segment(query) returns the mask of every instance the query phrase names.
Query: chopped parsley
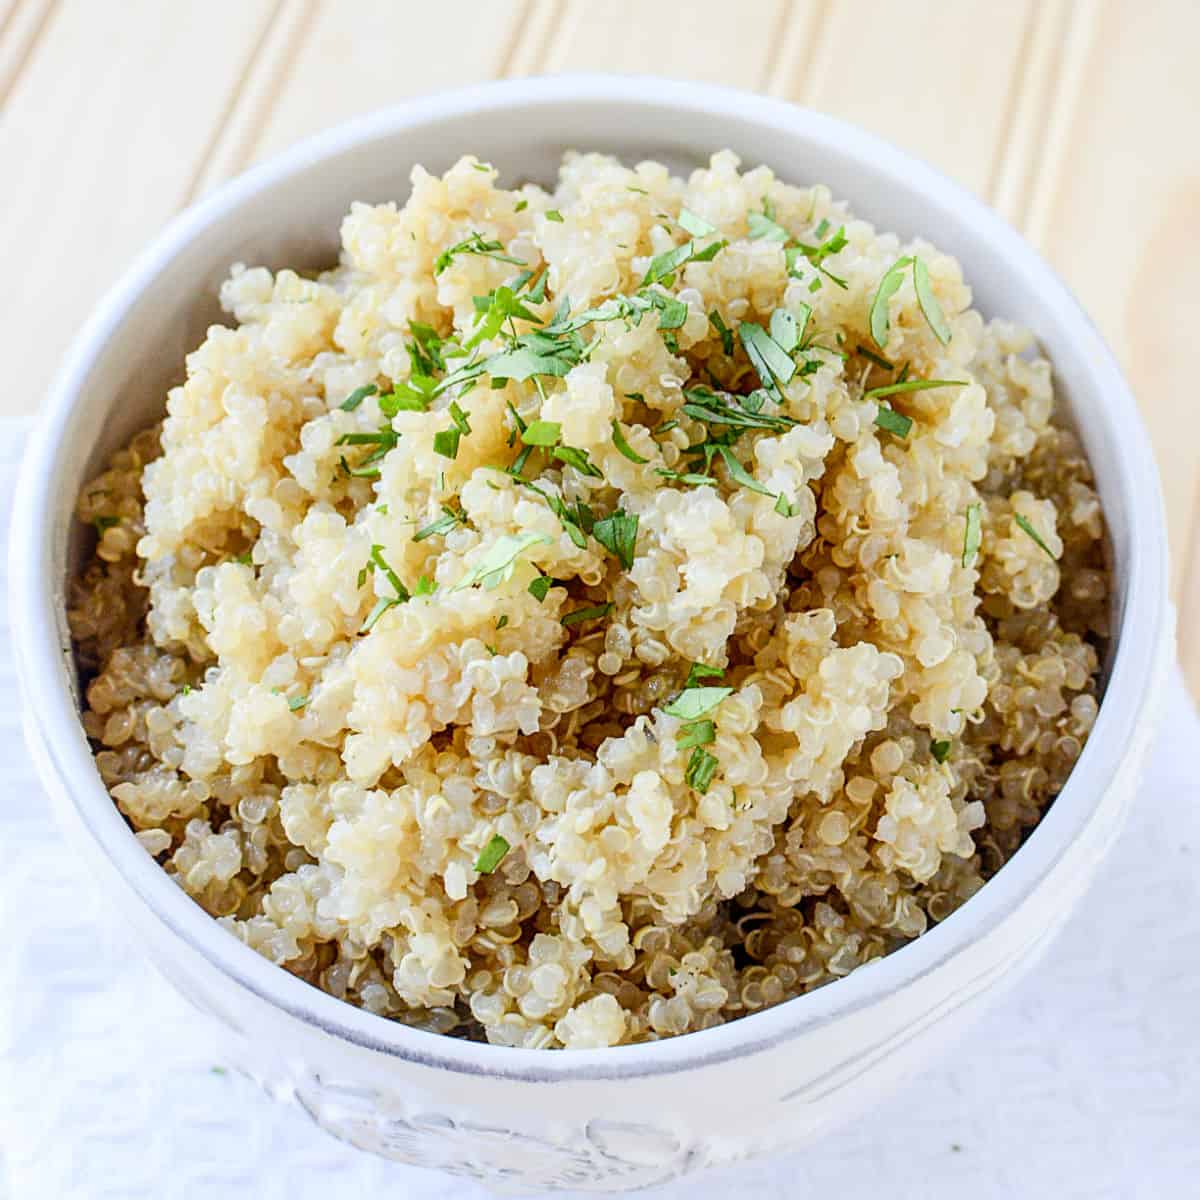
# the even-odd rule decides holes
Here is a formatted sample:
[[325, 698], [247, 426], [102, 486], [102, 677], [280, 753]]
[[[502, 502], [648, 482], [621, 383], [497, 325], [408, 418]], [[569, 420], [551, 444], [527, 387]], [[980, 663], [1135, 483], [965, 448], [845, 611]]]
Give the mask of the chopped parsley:
[[870, 389], [864, 392], [864, 398], [871, 399], [878, 399], [896, 394], [906, 393], [926, 390], [948, 386], [963, 386], [963, 381], [945, 380], [905, 380], [890, 384]]
[[967, 508], [961, 561], [964, 568], [972, 565], [980, 548], [982, 539], [981, 518], [982, 507], [980, 503], [971, 503]]
[[525, 210], [528, 206], [528, 199], [524, 198], [520, 198], [514, 205], [514, 212], [519, 213]]
[[564, 219], [560, 211], [553, 209], [549, 209], [544, 212], [544, 216], [549, 220], [558, 223], [563, 223]]
[[683, 207], [680, 212], [678, 223], [687, 233], [694, 237], [706, 237], [717, 233], [717, 228], [707, 221]]
[[783, 432], [795, 425], [796, 421], [787, 416], [767, 414], [746, 406], [755, 402], [749, 397], [735, 397], [731, 394], [715, 392], [702, 385], [684, 389], [685, 403], [682, 410], [689, 416], [709, 424], [719, 424], [735, 428], [762, 429]]
[[461, 254], [471, 254], [484, 256], [499, 261], [522, 266], [526, 265], [525, 260], [502, 253], [504, 248], [501, 242], [485, 240], [479, 232], [473, 232], [469, 237], [441, 252], [437, 257], [434, 264], [434, 276], [439, 275], [449, 268], [454, 258]]
[[107, 530], [120, 524], [120, 518], [113, 516], [98, 516], [94, 519], [93, 523], [98, 533], [102, 536]]
[[413, 542], [421, 542], [431, 537], [447, 533], [459, 525], [466, 523], [466, 517], [459, 511], [443, 503], [442, 508], [443, 515], [416, 532], [413, 537]]
[[740, 322], [738, 329], [739, 338], [764, 388], [773, 399], [780, 400], [780, 394], [776, 385], [776, 379], [781, 386], [787, 384], [795, 374], [796, 364], [788, 353], [761, 326], [748, 322]]
[[653, 258], [641, 284], [643, 288], [660, 281], [669, 287], [673, 283], [675, 273], [685, 265], [692, 262], [704, 262], [711, 261], [727, 243], [723, 240], [716, 241], [701, 249], [694, 238]]
[[943, 311], [932, 290], [928, 269], [921, 257], [914, 257], [913, 264], [914, 286], [920, 308], [927, 322], [939, 341], [944, 345], [950, 342], [952, 333]]
[[935, 740], [931, 742], [931, 753], [936, 762], [940, 764], [945, 763], [949, 755], [951, 748], [951, 742], [947, 740]]
[[685, 780], [690, 787], [701, 794], [706, 794], [718, 765], [718, 760], [698, 745], [692, 752], [685, 770]]
[[656, 467], [655, 473], [666, 479], [695, 486], [717, 486], [717, 481], [713, 476], [691, 472], [678, 472]]
[[734, 352], [734, 345], [733, 334], [724, 321], [719, 311], [714, 308], [708, 315], [709, 322], [720, 337], [724, 353], [728, 356], [732, 356]]
[[913, 260], [909, 255], [896, 260], [883, 276], [869, 310], [869, 325], [872, 338], [878, 348], [885, 351], [889, 332], [889, 314], [888, 305], [891, 298], [902, 285], [906, 269], [912, 264]]
[[488, 875], [494, 872], [511, 848], [507, 840], [498, 834], [494, 834], [479, 854], [475, 863], [475, 870], [482, 875]]
[[307, 706], [311, 698], [309, 695], [306, 694], [288, 699], [288, 709], [293, 712], [297, 711]]
[[548, 576], [538, 576], [530, 582], [527, 590], [539, 603], [543, 603], [548, 592], [554, 585], [554, 581], [552, 577]]
[[627, 571], [632, 568], [635, 551], [639, 520], [638, 515], [628, 514], [619, 509], [608, 517], [596, 521], [592, 532], [596, 540], [618, 559]]
[[516, 535], [503, 535], [497, 538], [475, 565], [451, 590], [457, 591], [478, 583], [490, 590], [512, 578], [517, 559], [535, 545], [548, 543], [552, 540], [543, 533], [532, 532]]
[[774, 511], [785, 518], [790, 518], [799, 514], [799, 508], [795, 503], [788, 501], [782, 492], [777, 496]]
[[612, 431], [614, 446], [628, 460], [636, 464], [646, 464], [649, 460], [633, 450], [620, 427], [619, 423], [615, 418], [612, 422]]
[[773, 497], [774, 493], [757, 481], [740, 462], [729, 447], [720, 444], [717, 448], [731, 476], [737, 484], [759, 494]]
[[1021, 514], [1014, 514], [1014, 521], [1051, 559], [1057, 561], [1057, 557], [1050, 549], [1028, 519]]
[[680, 749], [688, 749], [698, 746], [710, 744], [715, 741], [715, 727], [713, 721], [706, 719], [702, 719], [683, 725], [677, 733], [676, 742]]
[[377, 393], [379, 388], [374, 384], [367, 384], [357, 388], [349, 394], [339, 407], [344, 411], [353, 411], [359, 407], [365, 398]]
[[565, 626], [569, 626], [605, 616], [610, 612], [613, 606], [612, 601], [575, 610], [563, 616], [560, 622]]
[[699, 680], [706, 678], [724, 678], [724, 668], [714, 667], [699, 663], [692, 663], [685, 681], [684, 688], [689, 689], [696, 687]]
[[663, 707], [662, 711], [667, 715], [689, 722], [704, 716], [716, 708], [735, 690], [731, 687], [699, 686], [692, 685], [686, 687], [675, 699]]
[[584, 475], [595, 478], [604, 478], [601, 470], [590, 461], [586, 450], [560, 445], [553, 449], [553, 458], [574, 468]]
[[431, 595], [436, 591], [436, 585], [432, 579], [425, 575], [420, 575], [412, 593], [414, 597], [426, 596]]
[[561, 424], [557, 422], [538, 420], [528, 424], [520, 433], [521, 440], [526, 446], [549, 447], [554, 446], [561, 440]]
[[880, 405], [874, 419], [874, 425], [900, 438], [907, 438], [913, 424], [913, 419], [885, 405]]
[[461, 438], [461, 431], [457, 428], [446, 429], [436, 432], [433, 439], [433, 448], [436, 453], [451, 460], [456, 459]]

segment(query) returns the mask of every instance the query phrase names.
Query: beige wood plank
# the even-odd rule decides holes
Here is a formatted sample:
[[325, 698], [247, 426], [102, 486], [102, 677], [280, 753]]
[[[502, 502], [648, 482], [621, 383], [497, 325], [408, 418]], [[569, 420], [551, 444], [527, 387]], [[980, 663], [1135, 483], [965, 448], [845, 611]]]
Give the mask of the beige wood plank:
[[1026, 32], [1031, 0], [1000, 4], [985, 0], [907, 0], [903, 3], [831, 4], [816, 42], [802, 41], [780, 65], [777, 93], [856, 123], [925, 158], [981, 195], [987, 189], [1010, 109], [1011, 90]]
[[742, 0], [733, 11], [726, 0], [691, 0], [684, 8], [635, 0], [609, 0], [605, 4], [587, 0], [568, 0], [563, 19], [551, 43], [545, 62], [546, 71], [601, 70], [650, 73], [752, 88], [764, 86], [771, 67], [773, 49], [777, 47], [788, 7], [786, 0]]
[[[1144, 4], [1108, 4], [1097, 15], [1070, 128], [1061, 136], [1045, 169], [1054, 177], [1036, 238], [1097, 321], [1128, 373], [1152, 437], [1161, 471], [1174, 556], [1173, 588], [1178, 596], [1197, 498], [1198, 450], [1194, 435], [1194, 332], [1200, 313], [1195, 281], [1200, 270], [1200, 139], [1186, 134], [1190, 114], [1200, 111], [1200, 72], [1195, 71], [1194, 48], [1200, 41], [1200, 8], [1170, 0], [1150, 0]], [[1200, 621], [1196, 608], [1184, 620]]]
[[19, 303], [9, 303], [0, 333], [0, 358], [22, 363], [18, 384], [6, 388], [0, 401], [0, 415], [32, 413], [66, 345], [100, 294], [176, 209], [229, 96], [236, 87], [271, 7], [267, 0], [125, 0], [116, 6], [78, 1], [61, 5], [20, 77], [0, 118], [0, 176], [21, 184], [0, 189], [0, 261], [7, 275], [20, 281]]
[[502, 72], [529, 17], [529, 5], [510, 2], [479, 4], [471, 0], [439, 0], [434, 5], [418, 0], [354, 0], [352, 21], [347, 21], [347, 6], [338, 0], [327, 0], [318, 7], [261, 126], [242, 153], [224, 162], [221, 174], [232, 173], [247, 161], [260, 158], [341, 120], [439, 88], [487, 79]]

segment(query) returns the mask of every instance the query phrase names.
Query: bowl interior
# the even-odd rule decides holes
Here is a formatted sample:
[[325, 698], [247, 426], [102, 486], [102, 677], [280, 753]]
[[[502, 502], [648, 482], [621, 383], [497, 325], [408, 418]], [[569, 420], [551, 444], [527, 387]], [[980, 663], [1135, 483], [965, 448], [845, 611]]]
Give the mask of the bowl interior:
[[[1064, 287], [1021, 239], [971, 196], [919, 162], [851, 127], [796, 108], [722, 89], [652, 80], [563, 77], [468, 89], [374, 115], [312, 140], [234, 182], [175, 223], [139, 261], [86, 329], [60, 377], [29, 473], [38, 475], [19, 519], [28, 526], [25, 568], [45, 581], [16, 586], [21, 608], [51, 632], [34, 635], [25, 666], [40, 721], [62, 716], [73, 680], [65, 618], [65, 583], [94, 536], [71, 519], [79, 488], [132, 433], [161, 415], [166, 389], [181, 379], [183, 359], [220, 315], [216, 295], [233, 262], [314, 269], [334, 262], [340, 220], [353, 200], [404, 202], [413, 165], [441, 172], [467, 151], [496, 163], [506, 186], [531, 180], [551, 185], [564, 149], [611, 151], [630, 161], [653, 157], [684, 173], [728, 146], [749, 166], [766, 163], [788, 182], [824, 182], [859, 215], [903, 236], [922, 235], [958, 258], [984, 315], [1000, 315], [1032, 328], [1053, 363], [1059, 400], [1087, 448], [1104, 506], [1115, 567], [1112, 678], [1127, 677], [1120, 706], [1108, 701], [1075, 775], [1087, 769], [1092, 790], [1074, 780], [1013, 862], [966, 907], [860, 980], [856, 975], [791, 1004], [816, 1013], [897, 983], [969, 942], [973, 923], [1000, 918], [1070, 844], [1121, 761], [1129, 725], [1146, 698], [1153, 646], [1165, 622], [1165, 535], [1154, 465], [1132, 401], [1109, 354]], [[112, 857], [123, 853], [113, 814], [74, 716], [69, 749], [75, 781], [92, 772], [74, 802]], [[182, 894], [170, 901], [146, 871], [159, 871], [126, 833], [131, 855], [121, 867], [155, 906], [190, 904]], [[767, 1011], [724, 1028], [672, 1041], [743, 1037], [736, 1027], [777, 1028], [784, 1016]], [[342, 1027], [389, 1024], [357, 1013]], [[395, 1026], [395, 1042], [429, 1037]], [[662, 1058], [680, 1051], [659, 1043]], [[254, 955], [234, 945], [228, 955]]]

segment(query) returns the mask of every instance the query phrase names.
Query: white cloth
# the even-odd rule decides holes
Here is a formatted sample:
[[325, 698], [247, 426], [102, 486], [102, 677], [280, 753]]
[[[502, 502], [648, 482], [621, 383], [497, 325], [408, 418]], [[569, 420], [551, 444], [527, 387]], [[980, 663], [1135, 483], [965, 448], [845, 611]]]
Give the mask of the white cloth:
[[[1166, 719], [1130, 821], [1093, 889], [1041, 965], [976, 1026], [964, 1042], [856, 1124], [789, 1158], [755, 1162], [654, 1190], [657, 1200], [701, 1200], [736, 1195], [764, 1197], [833, 1196], [842, 1200], [1052, 1197], [1056, 1200], [1147, 1200], [1200, 1193], [1200, 788], [1189, 752], [1200, 743], [1200, 722], [1176, 675]], [[269, 1098], [244, 1077], [221, 1070], [221, 1035], [129, 948], [53, 826], [20, 740], [15, 682], [6, 636], [0, 638], [0, 1011], [0, 1200], [241, 1200], [324, 1200], [368, 1196], [421, 1200], [487, 1197], [483, 1187], [377, 1159], [333, 1141], [297, 1109]], [[0, 423], [0, 516], [4, 531], [21, 430]]]

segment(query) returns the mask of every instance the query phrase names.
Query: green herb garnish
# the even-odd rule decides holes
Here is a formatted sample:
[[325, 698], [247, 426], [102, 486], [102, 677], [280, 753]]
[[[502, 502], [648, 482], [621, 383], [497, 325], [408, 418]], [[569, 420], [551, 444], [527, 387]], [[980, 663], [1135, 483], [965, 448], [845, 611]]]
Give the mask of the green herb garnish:
[[678, 223], [686, 232], [694, 237], [706, 237], [717, 233], [717, 228], [707, 221], [683, 207], [679, 213]]
[[597, 478], [603, 478], [602, 472], [590, 460], [586, 451], [579, 448], [559, 445], [553, 449], [553, 458], [571, 466], [586, 476]]
[[896, 394], [906, 393], [926, 390], [948, 386], [963, 386], [963, 381], [943, 380], [905, 380], [899, 382], [870, 389], [864, 392], [864, 398], [871, 399], [878, 399]]
[[681, 750], [709, 744], [715, 741], [715, 727], [713, 721], [705, 719], [688, 723], [682, 726], [678, 732], [676, 738], [677, 745]]
[[971, 566], [980, 548], [982, 539], [981, 520], [982, 504], [974, 503], [967, 506], [963, 546], [961, 560], [963, 568]]
[[718, 706], [735, 690], [731, 687], [688, 686], [672, 701], [663, 707], [662, 712], [686, 722], [692, 721], [704, 716]]
[[690, 262], [704, 262], [711, 261], [727, 243], [722, 240], [716, 241], [701, 249], [694, 239], [654, 257], [642, 281], [642, 287], [659, 282], [663, 282], [670, 286], [675, 272]]
[[413, 542], [421, 542], [431, 537], [447, 533], [459, 525], [466, 523], [466, 517], [460, 512], [446, 505], [442, 505], [442, 511], [444, 515], [436, 519], [416, 532], [413, 537]]
[[525, 260], [501, 253], [503, 246], [501, 242], [485, 240], [479, 232], [473, 232], [469, 237], [443, 251], [437, 256], [434, 266], [434, 276], [440, 275], [450, 266], [454, 258], [460, 254], [471, 254], [484, 256], [499, 261], [522, 266], [526, 265]]
[[592, 533], [596, 540], [618, 559], [626, 570], [632, 569], [639, 521], [638, 515], [632, 515], [618, 510], [608, 517], [595, 521]]
[[353, 411], [359, 407], [365, 398], [377, 393], [378, 389], [375, 384], [367, 384], [357, 388], [349, 394], [339, 407], [344, 411]]
[[290, 698], [287, 701], [289, 710], [295, 712], [305, 707], [310, 701], [311, 697], [307, 694], [296, 697]]
[[93, 522], [98, 534], [102, 536], [107, 530], [120, 524], [120, 518], [113, 516], [97, 516]]
[[882, 350], [886, 349], [889, 330], [889, 317], [888, 304], [891, 298], [901, 287], [906, 269], [912, 264], [913, 260], [909, 255], [896, 260], [883, 276], [869, 311], [869, 323], [871, 335], [876, 345]]
[[605, 616], [610, 612], [613, 606], [612, 602], [605, 603], [576, 610], [561, 617], [561, 624], [569, 626]]
[[1014, 514], [1014, 521], [1052, 560], [1057, 561], [1057, 557], [1051, 550], [1027, 518], [1020, 514]]
[[545, 211], [543, 215], [549, 220], [558, 223], [563, 223], [564, 219], [560, 211], [554, 209], [550, 209]]
[[461, 438], [461, 431], [457, 427], [436, 432], [433, 439], [433, 448], [436, 453], [442, 456], [454, 460], [457, 455]]
[[731, 448], [720, 444], [717, 448], [731, 476], [737, 484], [759, 494], [770, 496], [775, 496], [772, 492], [760, 483], [750, 474], [733, 453]]
[[951, 748], [951, 742], [948, 740], [935, 740], [931, 742], [931, 753], [936, 762], [940, 764], [945, 763], [949, 755]]
[[952, 332], [943, 311], [933, 292], [927, 266], [920, 257], [914, 257], [913, 264], [914, 286], [920, 308], [927, 322], [939, 341], [944, 345], [950, 343]]
[[530, 582], [527, 591], [537, 599], [539, 603], [543, 603], [548, 592], [554, 585], [554, 580], [549, 576], [539, 576]]
[[764, 388], [773, 398], [778, 399], [779, 394], [775, 381], [782, 385], [790, 381], [796, 370], [796, 365], [790, 356], [761, 326], [747, 322], [740, 322], [738, 329], [739, 337], [754, 368]]
[[549, 544], [551, 539], [544, 534], [535, 532], [516, 535], [503, 535], [497, 538], [475, 565], [450, 591], [457, 591], [478, 583], [490, 590], [511, 578], [518, 558], [536, 544]]
[[724, 321], [719, 311], [715, 309], [708, 314], [709, 321], [720, 337], [724, 353], [728, 356], [732, 356], [734, 352], [734, 345], [733, 334]]
[[701, 794], [706, 794], [718, 765], [718, 760], [698, 745], [692, 752], [685, 770], [685, 780], [690, 787]]
[[706, 678], [724, 678], [724, 668], [714, 667], [699, 663], [692, 663], [685, 681], [684, 689], [692, 689], [698, 685], [699, 680]]
[[511, 848], [509, 842], [498, 834], [494, 834], [481, 851], [475, 863], [475, 870], [482, 875], [488, 875], [494, 872]]
[[901, 438], [907, 438], [913, 424], [913, 419], [885, 405], [879, 405], [874, 421], [876, 426]]
[[520, 434], [523, 443], [528, 446], [549, 447], [556, 445], [561, 437], [561, 423], [541, 420], [531, 422]]
[[649, 460], [633, 450], [621, 429], [618, 421], [614, 418], [612, 425], [613, 442], [617, 450], [630, 461], [636, 464], [646, 464]]

